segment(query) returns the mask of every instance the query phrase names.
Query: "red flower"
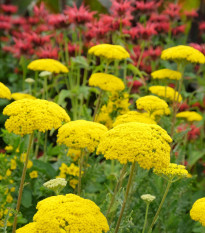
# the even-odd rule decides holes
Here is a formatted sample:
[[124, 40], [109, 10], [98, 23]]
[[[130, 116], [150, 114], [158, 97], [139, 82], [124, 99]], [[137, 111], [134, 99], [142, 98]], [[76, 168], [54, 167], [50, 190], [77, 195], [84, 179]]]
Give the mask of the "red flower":
[[205, 21], [203, 21], [199, 23], [199, 27], [200, 33], [204, 33], [205, 31]]
[[2, 21], [4, 22], [0, 21], [0, 30], [9, 30], [11, 27], [11, 23], [10, 22]]
[[19, 57], [22, 55], [29, 55], [33, 54], [33, 50], [32, 45], [26, 38], [22, 39], [13, 38], [14, 42], [15, 42], [14, 47], [15, 51], [14, 49], [14, 56]]
[[130, 0], [126, 0], [122, 1], [123, 0], [118, 1], [116, 0], [112, 0], [112, 5], [110, 11], [111, 9], [112, 14], [116, 17], [116, 16], [119, 17], [123, 18], [125, 17], [129, 17], [129, 19], [132, 19], [131, 13], [134, 11], [134, 7], [131, 5], [131, 1]]
[[180, 112], [183, 111], [185, 111], [189, 109], [189, 105], [185, 102], [181, 103], [179, 103], [178, 106]]
[[76, 54], [79, 50], [79, 45], [77, 44], [73, 44], [69, 42], [68, 45], [68, 49], [70, 57], [71, 56], [76, 56]]
[[42, 1], [39, 6], [38, 8], [38, 6], [34, 6], [33, 10], [34, 14], [34, 16], [44, 20], [46, 19], [49, 13], [48, 12], [46, 8], [45, 9], [45, 5]]
[[178, 26], [172, 29], [172, 31], [173, 35], [177, 35], [185, 32], [186, 25], [182, 25]]
[[31, 25], [35, 25], [39, 23], [40, 21], [40, 19], [39, 18], [34, 16], [35, 17], [28, 17], [28, 21]]
[[41, 46], [50, 41], [50, 39], [51, 35], [49, 35], [43, 36], [38, 34], [34, 32], [29, 32], [31, 33], [23, 33], [25, 37], [26, 37], [29, 42], [34, 44], [34, 46]]
[[12, 24], [16, 26], [17, 26], [21, 25], [26, 24], [26, 19], [23, 17], [19, 17], [21, 16], [14, 18], [12, 18]]
[[163, 0], [160, 0], [158, 3], [154, 1], [145, 2], [143, 1], [136, 1], [136, 9], [142, 11], [139, 13], [143, 12], [141, 13], [149, 13], [156, 10], [156, 8], [157, 8], [161, 5], [162, 1]]
[[131, 91], [131, 93], [136, 93], [140, 90], [139, 89], [143, 84], [141, 80], [140, 79], [138, 80], [134, 80], [133, 82], [133, 77], [129, 76], [126, 78], [128, 81], [127, 83], [128, 87], [132, 86]]
[[184, 11], [185, 16], [186, 14], [187, 19], [192, 19], [198, 17], [198, 14], [196, 10], [192, 9], [191, 11]]
[[3, 11], [4, 12], [8, 14], [13, 14], [17, 12], [18, 8], [17, 6], [11, 5], [2, 4], [1, 7], [1, 8]]
[[192, 124], [192, 125], [185, 124], [181, 124], [181, 125], [177, 127], [177, 131], [180, 132], [182, 132], [188, 129], [189, 129], [188, 134], [187, 132], [188, 138], [189, 142], [190, 140], [194, 140], [198, 138], [200, 135], [200, 127], [196, 127], [196, 126]]
[[155, 25], [150, 23], [146, 23], [148, 24], [145, 26], [139, 23], [138, 23], [136, 27], [129, 29], [131, 30], [126, 31], [126, 33], [127, 33], [133, 38], [131, 39], [139, 38], [145, 40], [147, 40], [154, 35], [158, 33], [157, 32], [155, 29]]
[[58, 57], [58, 53], [59, 49], [57, 47], [53, 48], [52, 48], [51, 44], [47, 44], [47, 45], [42, 46], [44, 47], [40, 47], [36, 53], [36, 54], [38, 57], [39, 58], [47, 58], [56, 59], [57, 61]]
[[78, 9], [76, 5], [74, 3], [73, 7], [68, 7], [68, 5], [64, 11], [64, 14], [69, 17], [68, 18], [70, 23], [73, 23], [77, 25], [80, 24], [84, 24], [93, 20], [93, 15], [97, 12], [89, 12], [89, 11], [88, 7], [85, 7], [84, 4], [81, 5], [79, 9]]
[[69, 26], [68, 17], [62, 14], [50, 14], [47, 19], [49, 25], [51, 25], [55, 27], [56, 28], [65, 28]]
[[37, 34], [48, 31], [52, 28], [48, 27], [50, 26], [46, 24], [41, 24], [37, 26], [35, 30], [35, 31]]
[[162, 13], [166, 15], [166, 14], [172, 19], [179, 18], [180, 14], [181, 7], [177, 4], [171, 3], [169, 3], [167, 7]]
[[205, 56], [205, 44], [200, 44], [200, 45], [196, 43], [190, 43], [190, 47], [191, 46], [196, 49], [203, 53]]
[[152, 60], [155, 60], [159, 58], [161, 54], [162, 48], [159, 46], [158, 46], [155, 48], [154, 48], [151, 46], [150, 46], [147, 51], [147, 55], [150, 56]]

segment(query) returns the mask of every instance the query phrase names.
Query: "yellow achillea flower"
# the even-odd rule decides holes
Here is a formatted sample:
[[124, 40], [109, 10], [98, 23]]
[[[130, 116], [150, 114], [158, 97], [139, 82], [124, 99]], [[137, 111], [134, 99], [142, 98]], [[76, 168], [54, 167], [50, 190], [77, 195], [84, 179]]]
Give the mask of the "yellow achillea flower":
[[170, 163], [168, 167], [162, 168], [155, 168], [153, 171], [155, 174], [164, 176], [172, 180], [174, 178], [178, 178], [176, 179], [183, 178], [184, 178], [188, 176], [188, 172], [185, 167], [186, 166], [180, 165], [178, 165], [174, 163]]
[[161, 58], [164, 60], [173, 60], [177, 62], [181, 62], [181, 61], [185, 62], [198, 63], [204, 64], [205, 62], [205, 56], [198, 50], [190, 46], [180, 45], [166, 49], [162, 51]]
[[60, 144], [64, 144], [69, 147], [71, 148], [78, 149], [84, 149], [86, 148], [89, 152], [93, 152], [97, 146], [102, 136], [102, 135], [106, 133], [108, 129], [103, 125], [99, 123], [87, 121], [85, 120], [75, 120], [77, 121], [72, 121], [63, 125], [63, 126], [59, 128], [57, 138], [57, 142]]
[[33, 171], [29, 173], [29, 175], [31, 179], [39, 177], [38, 176], [38, 172], [37, 171]]
[[33, 217], [34, 222], [27, 225], [17, 230], [16, 233], [35, 233], [39, 232], [44, 233], [72, 233], [81, 233], [79, 232], [88, 233], [105, 233], [109, 231], [109, 227], [106, 219], [102, 213], [101, 214], [100, 209], [94, 202], [85, 199], [73, 194], [68, 194], [65, 196], [61, 195], [49, 197], [41, 201], [37, 205], [38, 212]]
[[151, 86], [150, 88], [149, 86], [149, 91], [153, 94], [155, 94], [161, 97], [165, 97], [170, 100], [172, 101], [176, 101], [181, 102], [182, 100], [182, 96], [176, 91], [172, 88], [167, 86], [168, 87], [162, 86]]
[[6, 106], [3, 111], [3, 114], [11, 117], [6, 121], [5, 126], [8, 131], [22, 136], [26, 134], [31, 134], [34, 130], [38, 130], [44, 132], [47, 130], [56, 129], [61, 126], [63, 121], [65, 122], [69, 122], [70, 118], [65, 111], [65, 110], [55, 103], [44, 100], [36, 99], [37, 100], [27, 99], [21, 99], [23, 100], [18, 100]]
[[203, 119], [201, 115], [198, 113], [194, 111], [185, 111], [183, 112], [177, 113], [176, 116], [178, 118], [184, 118], [188, 121], [190, 122], [195, 121], [201, 121]]
[[0, 98], [10, 99], [9, 100], [11, 99], [11, 93], [8, 87], [6, 87], [1, 81], [0, 83]]
[[196, 220], [194, 221], [198, 221], [203, 225], [201, 226], [205, 226], [205, 197], [198, 199], [193, 205], [191, 210], [190, 211], [190, 215], [191, 219]]
[[31, 70], [38, 71], [47, 71], [53, 73], [68, 73], [69, 71], [65, 65], [64, 65], [60, 62], [56, 60], [52, 59], [39, 59], [35, 60], [30, 63], [29, 64], [27, 68]]
[[123, 115], [121, 115], [117, 117], [115, 123], [114, 121], [113, 127], [118, 126], [116, 125], [132, 122], [137, 122], [149, 124], [158, 124], [155, 121], [145, 114], [144, 113], [140, 113], [136, 111], [129, 111], [129, 112]]
[[12, 93], [11, 96], [12, 99], [17, 100], [26, 99], [24, 98], [29, 99], [35, 99], [37, 98], [29, 94], [21, 93]]
[[154, 115], [166, 115], [170, 114], [170, 110], [167, 103], [163, 100], [158, 97], [150, 95], [142, 97], [140, 97], [136, 102], [137, 109], [142, 109], [149, 113], [150, 117], [154, 112]]
[[89, 79], [89, 86], [93, 86], [98, 87], [103, 90], [108, 91], [112, 91], [110, 92], [117, 91], [121, 91], [125, 89], [125, 86], [122, 80], [119, 78], [113, 75], [108, 74], [104, 73], [93, 73]]
[[130, 57], [129, 53], [123, 47], [119, 45], [104, 44], [100, 44], [92, 47], [88, 50], [88, 54], [94, 54], [96, 56], [100, 56], [104, 57], [108, 59], [116, 59], [120, 60], [125, 59]]
[[182, 74], [180, 72], [168, 69], [162, 69], [155, 71], [151, 73], [151, 75], [153, 78], [154, 79], [165, 79], [180, 80], [182, 78]]
[[136, 161], [141, 167], [145, 169], [149, 169], [153, 167], [161, 168], [169, 166], [170, 160], [170, 146], [169, 144], [172, 140], [165, 130], [159, 126], [154, 124], [149, 124], [134, 122], [129, 122], [131, 123], [121, 124], [108, 131], [101, 140], [97, 149], [97, 154], [103, 154], [106, 159], [116, 159], [120, 161], [120, 163], [124, 164], [128, 162], [132, 162]]

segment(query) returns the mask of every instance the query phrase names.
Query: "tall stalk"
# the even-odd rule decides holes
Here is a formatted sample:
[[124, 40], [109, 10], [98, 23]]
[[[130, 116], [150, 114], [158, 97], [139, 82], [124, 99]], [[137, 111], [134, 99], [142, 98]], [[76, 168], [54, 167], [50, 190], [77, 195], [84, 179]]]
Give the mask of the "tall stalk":
[[83, 151], [84, 152], [82, 148], [81, 150], [81, 154], [79, 160], [79, 170], [78, 185], [78, 192], [77, 192], [80, 197], [81, 187], [81, 176], [83, 164], [84, 155]]
[[126, 204], [128, 198], [129, 192], [132, 182], [132, 180], [135, 168], [136, 162], [133, 162], [132, 164], [130, 173], [127, 186], [126, 189], [126, 191], [124, 199], [121, 210], [120, 215], [118, 219], [117, 224], [115, 230], [115, 232], [113, 233], [117, 233], [119, 229], [121, 221], [123, 214]]
[[20, 185], [18, 197], [16, 209], [16, 211], [13, 224], [12, 233], [15, 233], [16, 231], [17, 220], [18, 216], [17, 216], [20, 209], [21, 202], [23, 190], [25, 178], [26, 174], [27, 166], [29, 158], [29, 156], [30, 152], [33, 139], [33, 137], [34, 133], [32, 133], [29, 138], [29, 143], [27, 151], [26, 158], [24, 164], [23, 172], [22, 173]]

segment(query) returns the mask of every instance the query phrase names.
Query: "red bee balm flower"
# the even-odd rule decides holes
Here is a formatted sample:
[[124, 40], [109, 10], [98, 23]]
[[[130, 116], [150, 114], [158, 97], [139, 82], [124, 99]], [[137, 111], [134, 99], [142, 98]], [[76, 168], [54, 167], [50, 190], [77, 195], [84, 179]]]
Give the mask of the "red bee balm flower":
[[3, 4], [2, 3], [1, 8], [3, 11], [4, 12], [9, 14], [13, 14], [17, 12], [18, 8], [18, 7], [14, 5], [9, 5]]

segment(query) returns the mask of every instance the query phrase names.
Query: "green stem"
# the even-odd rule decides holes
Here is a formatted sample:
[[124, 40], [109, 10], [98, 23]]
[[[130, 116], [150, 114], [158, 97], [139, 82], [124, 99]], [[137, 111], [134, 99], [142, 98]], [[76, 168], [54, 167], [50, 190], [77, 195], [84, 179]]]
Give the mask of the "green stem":
[[117, 193], [121, 187], [122, 183], [122, 181], [124, 177], [125, 171], [126, 173], [127, 164], [124, 164], [120, 174], [120, 176], [116, 186], [115, 187], [111, 202], [110, 203], [108, 210], [106, 214], [106, 218], [108, 217], [111, 209], [115, 201], [115, 198]]
[[43, 156], [45, 163], [47, 160], [47, 143], [48, 135], [48, 131], [46, 131], [45, 134], [44, 148], [44, 152]]
[[152, 231], [152, 229], [157, 220], [161, 209], [163, 205], [169, 190], [172, 183], [172, 182], [173, 181], [169, 180], [165, 191], [162, 199], [157, 211], [151, 224], [149, 228], [148, 233], [151, 233]]
[[82, 168], [84, 155], [83, 154], [83, 150], [82, 148], [81, 153], [79, 160], [79, 170], [78, 185], [78, 194], [80, 197], [81, 187], [81, 178]]
[[20, 209], [21, 201], [23, 190], [25, 178], [26, 174], [27, 166], [29, 158], [30, 151], [33, 139], [33, 137], [34, 133], [33, 132], [30, 136], [29, 141], [29, 143], [27, 151], [26, 158], [24, 164], [24, 166], [21, 178], [20, 186], [18, 196], [17, 204], [16, 209], [16, 213], [14, 219], [12, 233], [15, 233], [16, 231], [17, 220], [18, 216], [17, 216]]
[[145, 43], [143, 40], [142, 45], [141, 49], [143, 50], [141, 50], [139, 58], [137, 63], [137, 67], [138, 69], [142, 60], [142, 58], [145, 48]]
[[40, 133], [41, 135], [40, 131], [38, 131], [37, 136], [37, 140], [35, 150], [35, 156], [34, 156], [37, 160], [39, 148], [40, 138]]
[[123, 72], [124, 83], [126, 86], [127, 82], [126, 78], [127, 74], [127, 61], [125, 58], [124, 63], [124, 74]]
[[129, 193], [130, 188], [132, 183], [132, 180], [133, 176], [136, 163], [137, 162], [133, 162], [132, 164], [130, 173], [127, 186], [126, 189], [126, 191], [124, 199], [121, 210], [120, 215], [118, 219], [117, 224], [115, 230], [115, 232], [113, 233], [117, 233], [119, 229], [121, 220], [123, 215], [123, 214], [126, 204]]
[[100, 90], [99, 97], [98, 95], [97, 103], [95, 108], [93, 117], [93, 121], [95, 121], [95, 118], [97, 114], [101, 104], [102, 94], [103, 94], [103, 90]]
[[38, 79], [38, 71], [35, 71], [35, 79], [34, 92], [34, 96], [37, 97], [36, 95], [37, 95]]
[[145, 219], [142, 233], [144, 233], [146, 228], [147, 220], [149, 207], [150, 203], [146, 203], [146, 208]]

